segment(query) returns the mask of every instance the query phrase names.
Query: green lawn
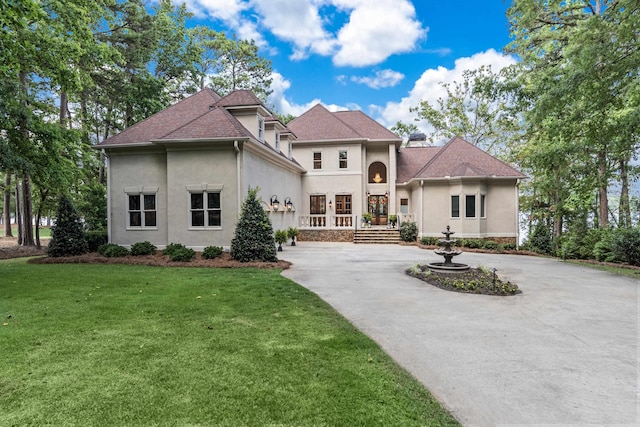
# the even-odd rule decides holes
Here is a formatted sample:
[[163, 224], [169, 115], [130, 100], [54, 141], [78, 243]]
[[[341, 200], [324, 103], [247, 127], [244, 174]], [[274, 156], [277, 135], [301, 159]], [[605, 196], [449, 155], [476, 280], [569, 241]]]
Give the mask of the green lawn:
[[[51, 228], [42, 226], [39, 228], [40, 232], [40, 237], [43, 238], [47, 238], [51, 237]], [[12, 225], [12, 233], [14, 237], [17, 237], [18, 233], [18, 229], [17, 225]], [[4, 230], [4, 226], [0, 224], [0, 237], [4, 236], [5, 235]], [[34, 239], [35, 237], [35, 226], [34, 228]]]
[[417, 381], [396, 365], [381, 349], [316, 296], [273, 270], [171, 268], [94, 265], [31, 265], [22, 260], [0, 261], [0, 340], [3, 356], [0, 360], [0, 425], [105, 425], [326, 426], [445, 426], [458, 424]]

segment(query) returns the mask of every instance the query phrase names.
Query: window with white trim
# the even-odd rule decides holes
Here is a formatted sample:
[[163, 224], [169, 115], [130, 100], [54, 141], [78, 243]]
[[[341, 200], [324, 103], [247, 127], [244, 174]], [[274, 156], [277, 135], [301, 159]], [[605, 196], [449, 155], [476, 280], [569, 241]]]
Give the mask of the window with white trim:
[[475, 218], [476, 216], [476, 196], [474, 195], [466, 195], [465, 198], [465, 217], [468, 218]]
[[206, 191], [198, 192], [192, 191], [189, 196], [190, 210], [189, 208], [190, 223], [190, 227], [199, 227], [203, 228], [210, 227], [221, 227], [221, 195], [220, 191]]
[[339, 153], [339, 169], [347, 169], [348, 165], [348, 154], [347, 150], [339, 150], [338, 155]]
[[480, 197], [480, 217], [482, 218], [486, 218], [486, 195], [482, 194]]
[[322, 169], [322, 152], [318, 152], [320, 151], [316, 152], [313, 152], [313, 169], [317, 170]]
[[278, 152], [280, 152], [280, 133], [277, 131], [275, 131], [275, 150]]
[[129, 192], [127, 194], [127, 226], [130, 228], [157, 228], [156, 194], [147, 194], [139, 193], [133, 194]]
[[400, 210], [402, 214], [408, 214], [409, 212], [409, 202], [408, 198], [401, 198], [400, 201]]
[[459, 218], [460, 216], [460, 196], [458, 195], [452, 195], [451, 198], [451, 217], [454, 218]]

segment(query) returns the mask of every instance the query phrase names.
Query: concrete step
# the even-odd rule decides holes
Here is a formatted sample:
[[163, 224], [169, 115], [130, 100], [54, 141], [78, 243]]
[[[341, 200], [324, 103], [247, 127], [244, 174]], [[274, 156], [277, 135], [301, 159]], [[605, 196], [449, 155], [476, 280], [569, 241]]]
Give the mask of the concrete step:
[[400, 234], [398, 230], [390, 229], [360, 229], [355, 232], [354, 237], [354, 243], [369, 244], [396, 244], [400, 242]]

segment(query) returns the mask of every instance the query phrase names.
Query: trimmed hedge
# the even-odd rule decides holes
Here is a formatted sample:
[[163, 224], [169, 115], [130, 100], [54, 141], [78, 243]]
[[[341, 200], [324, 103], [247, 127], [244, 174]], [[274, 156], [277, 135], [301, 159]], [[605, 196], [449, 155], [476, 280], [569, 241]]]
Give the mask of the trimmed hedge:
[[102, 245], [98, 248], [98, 253], [106, 257], [114, 258], [117, 257], [124, 257], [129, 254], [129, 250], [122, 246], [116, 244], [109, 243]]
[[181, 247], [183, 248], [178, 248], [172, 251], [172, 252], [169, 256], [171, 261], [180, 262], [189, 262], [195, 258], [195, 250], [185, 247]]
[[148, 241], [140, 242], [134, 243], [131, 247], [131, 255], [137, 256], [146, 255], [152, 255], [157, 251], [157, 247]]
[[223, 252], [223, 248], [219, 246], [209, 246], [205, 247], [202, 253], [202, 257], [205, 259], [214, 259], [220, 256]]
[[97, 252], [98, 248], [102, 245], [108, 243], [108, 232], [105, 230], [91, 230], [85, 232], [85, 239], [87, 243], [89, 252]]

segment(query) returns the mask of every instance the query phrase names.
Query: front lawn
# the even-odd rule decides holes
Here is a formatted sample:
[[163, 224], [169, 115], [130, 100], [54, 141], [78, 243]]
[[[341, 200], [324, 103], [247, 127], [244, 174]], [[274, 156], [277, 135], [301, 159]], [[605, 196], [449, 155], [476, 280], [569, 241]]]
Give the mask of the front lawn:
[[417, 381], [397, 366], [382, 350], [315, 295], [280, 275], [278, 270], [236, 269], [170, 268], [118, 265], [32, 265], [23, 260], [0, 261], [0, 340], [3, 356], [0, 360], [0, 425], [132, 425], [301, 426], [392, 425], [397, 426], [458, 425]]

